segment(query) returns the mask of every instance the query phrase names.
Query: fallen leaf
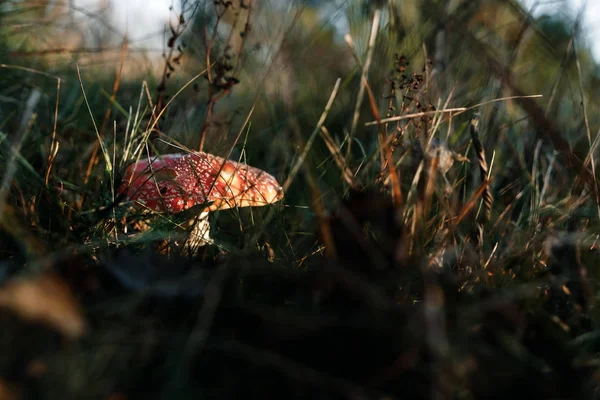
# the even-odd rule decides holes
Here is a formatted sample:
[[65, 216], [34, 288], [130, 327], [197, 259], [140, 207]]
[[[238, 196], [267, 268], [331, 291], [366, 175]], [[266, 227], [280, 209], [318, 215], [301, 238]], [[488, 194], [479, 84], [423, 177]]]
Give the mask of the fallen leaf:
[[47, 324], [60, 332], [69, 338], [74, 339], [83, 335], [86, 330], [86, 324], [79, 303], [66, 283], [54, 274], [46, 273], [30, 278], [16, 278], [7, 282], [0, 290], [0, 307], [11, 310], [25, 320]]

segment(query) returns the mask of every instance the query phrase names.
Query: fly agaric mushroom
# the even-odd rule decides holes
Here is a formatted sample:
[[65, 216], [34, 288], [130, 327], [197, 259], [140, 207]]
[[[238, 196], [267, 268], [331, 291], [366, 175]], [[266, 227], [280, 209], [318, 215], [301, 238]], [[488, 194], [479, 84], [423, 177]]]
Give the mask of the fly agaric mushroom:
[[211, 242], [207, 217], [209, 212], [236, 207], [261, 206], [275, 203], [283, 198], [283, 190], [275, 178], [263, 170], [241, 163], [202, 152], [183, 154], [168, 154], [137, 162], [126, 169], [119, 192], [135, 204], [156, 212], [178, 213], [194, 206], [213, 202], [201, 211], [199, 222], [190, 236], [196, 236], [196, 245], [202, 245]]

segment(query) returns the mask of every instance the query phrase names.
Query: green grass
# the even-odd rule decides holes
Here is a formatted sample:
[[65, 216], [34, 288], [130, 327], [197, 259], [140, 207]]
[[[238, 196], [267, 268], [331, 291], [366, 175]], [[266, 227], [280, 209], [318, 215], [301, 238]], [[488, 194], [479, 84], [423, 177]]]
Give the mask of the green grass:
[[[229, 36], [234, 15], [212, 2], [200, 3], [195, 16], [176, 26], [171, 54], [163, 67], [169, 77], [143, 65], [131, 49], [97, 54], [78, 50], [49, 55], [45, 38], [57, 34], [58, 19], [21, 31], [26, 21], [42, 21], [43, 11], [28, 1], [0, 11], [0, 328], [0, 398], [242, 398], [504, 398], [521, 395], [537, 398], [593, 398], [598, 386], [598, 286], [600, 207], [596, 162], [598, 70], [587, 48], [569, 46], [572, 27], [555, 17], [526, 20], [507, 2], [476, 2], [455, 12], [430, 3], [389, 1], [379, 12], [374, 4], [340, 6], [349, 24], [353, 47], [346, 44], [330, 19], [322, 21], [311, 6], [283, 11], [254, 3], [249, 10], [250, 30]], [[192, 256], [180, 253], [190, 228], [186, 223], [202, 206], [177, 215], [148, 214], [124, 201], [118, 190], [126, 165], [151, 154], [197, 150], [203, 142], [203, 150], [267, 170], [286, 188], [283, 201], [269, 206], [218, 211], [210, 214], [212, 244]], [[469, 124], [474, 112], [480, 115], [479, 136], [490, 169], [488, 183], [481, 179]], [[440, 160], [427, 147], [432, 138], [447, 145], [457, 159], [444, 175], [437, 167]], [[488, 220], [481, 199], [487, 188], [494, 199]]]

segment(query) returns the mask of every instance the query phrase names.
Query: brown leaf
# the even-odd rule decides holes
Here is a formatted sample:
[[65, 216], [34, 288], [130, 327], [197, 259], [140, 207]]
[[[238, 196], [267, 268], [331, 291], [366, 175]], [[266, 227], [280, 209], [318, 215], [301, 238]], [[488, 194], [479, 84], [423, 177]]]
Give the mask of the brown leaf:
[[58, 277], [50, 273], [46, 273], [38, 276], [26, 279], [17, 278], [9, 282], [0, 289], [0, 307], [11, 310], [24, 319], [33, 322], [43, 323], [52, 327], [72, 339], [78, 338], [85, 333], [86, 325], [79, 303], [66, 283]]
[[0, 379], [0, 399], [5, 400], [16, 400], [21, 399], [21, 397], [18, 393], [16, 389], [10, 385], [5, 381], [1, 378]]

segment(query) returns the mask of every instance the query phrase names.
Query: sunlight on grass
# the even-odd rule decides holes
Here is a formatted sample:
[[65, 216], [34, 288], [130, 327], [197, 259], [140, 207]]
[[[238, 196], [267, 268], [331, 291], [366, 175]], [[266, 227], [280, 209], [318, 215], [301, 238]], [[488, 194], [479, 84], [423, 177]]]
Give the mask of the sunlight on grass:
[[397, 1], [315, 2], [183, 1], [170, 26], [164, 27], [163, 54], [141, 53], [133, 40], [96, 29], [108, 25], [105, 12], [87, 12], [94, 23], [83, 27], [69, 23], [69, 3], [46, 4], [23, 0], [0, 8], [0, 314], [0, 393], [17, 398], [273, 398], [509, 398], [520, 394], [535, 398], [591, 398], [598, 390], [598, 321], [600, 199], [597, 175], [600, 92], [598, 70], [575, 25], [554, 16], [533, 16], [512, 1], [475, 1], [457, 8], [443, 2]]

